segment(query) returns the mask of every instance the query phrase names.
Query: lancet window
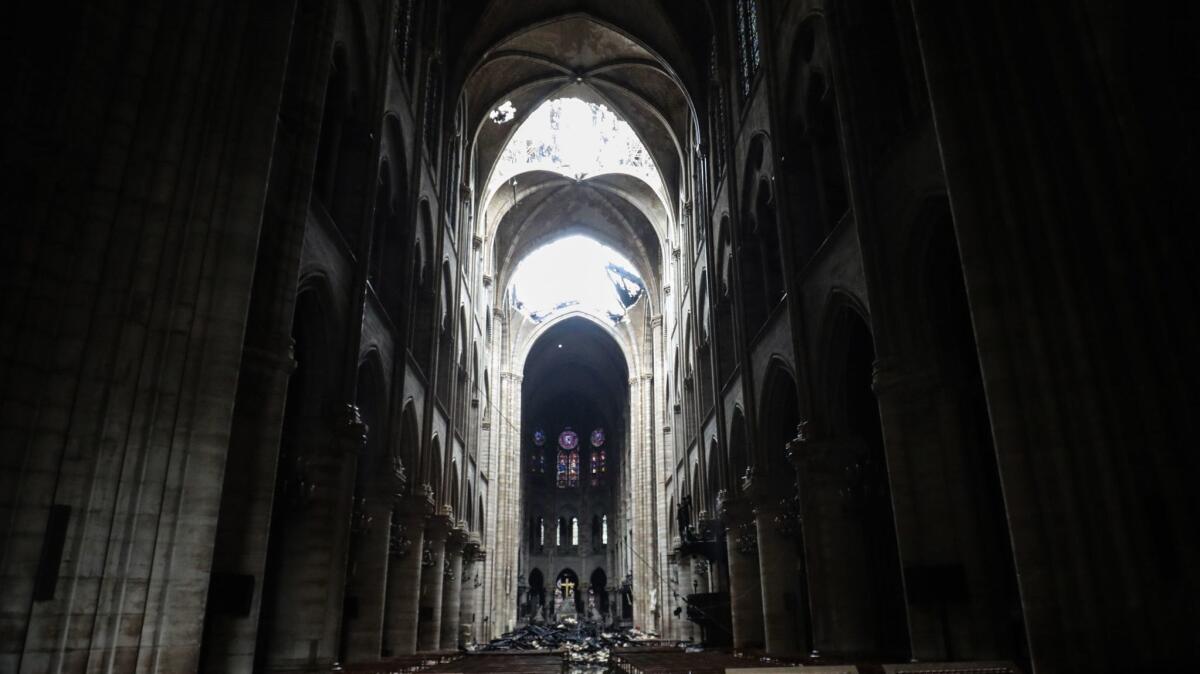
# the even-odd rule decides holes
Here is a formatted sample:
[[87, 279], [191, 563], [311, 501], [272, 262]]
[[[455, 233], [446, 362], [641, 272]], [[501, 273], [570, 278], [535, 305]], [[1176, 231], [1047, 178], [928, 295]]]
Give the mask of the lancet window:
[[576, 433], [567, 427], [559, 436], [559, 449], [556, 467], [556, 483], [559, 488], [568, 488], [577, 487], [579, 482], [579, 458], [578, 437]]
[[759, 14], [757, 0], [737, 0], [736, 10], [739, 64], [739, 79], [740, 91], [743, 99], [748, 98], [761, 60], [761, 54], [759, 32]]
[[598, 428], [592, 432], [590, 440], [592, 447], [590, 466], [590, 481], [592, 486], [600, 486], [603, 482], [607, 472], [607, 464], [606, 449], [604, 448], [605, 440], [604, 429]]

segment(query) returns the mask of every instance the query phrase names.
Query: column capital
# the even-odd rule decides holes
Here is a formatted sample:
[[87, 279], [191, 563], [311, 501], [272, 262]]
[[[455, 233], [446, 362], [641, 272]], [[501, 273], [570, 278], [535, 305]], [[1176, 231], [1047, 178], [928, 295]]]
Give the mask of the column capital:
[[370, 478], [367, 482], [366, 489], [368, 497], [395, 501], [401, 498], [407, 482], [406, 471], [399, 457], [387, 454], [367, 458], [371, 465], [367, 466]]
[[446, 550], [447, 554], [457, 554], [462, 551], [468, 540], [468, 536], [464, 527], [462, 527], [461, 522], [455, 524], [448, 532], [446, 540]]
[[441, 513], [429, 516], [425, 529], [425, 535], [427, 540], [431, 542], [445, 542], [453, 528], [453, 522], [449, 516]]
[[843, 440], [822, 440], [818, 441], [808, 441], [797, 447], [795, 452], [789, 451], [789, 456], [798, 475], [808, 479], [838, 476], [849, 466], [859, 462], [865, 453], [864, 448], [858, 446], [854, 443]]
[[482, 562], [486, 561], [488, 552], [486, 547], [481, 546], [474, 550], [472, 557], [472, 560], [476, 562]]
[[335, 406], [331, 414], [331, 425], [334, 436], [339, 447], [347, 453], [357, 453], [362, 451], [366, 445], [369, 430], [368, 426], [362, 419], [357, 405], [350, 403]]
[[294, 356], [294, 339], [289, 335], [271, 337], [266, 344], [248, 344], [243, 348], [242, 359], [245, 366], [252, 370], [268, 374], [277, 373], [289, 375], [294, 372], [298, 364]]
[[767, 477], [759, 472], [754, 466], [749, 466], [741, 479], [742, 485], [742, 493], [756, 512], [769, 504], [773, 500]]
[[426, 515], [432, 515], [435, 509], [434, 492], [433, 487], [427, 483], [423, 482], [414, 485], [404, 502], [418, 508]]
[[924, 395], [937, 388], [939, 378], [936, 369], [931, 365], [918, 365], [914, 367], [908, 363], [901, 365], [901, 360], [894, 357], [881, 357], [874, 362], [872, 376], [872, 389], [878, 397]]
[[721, 490], [718, 495], [717, 504], [717, 511], [727, 533], [753, 521], [753, 505], [744, 498], [725, 490]]
[[463, 558], [465, 563], [476, 561], [477, 554], [481, 546], [479, 537], [477, 533], [471, 532], [468, 536], [463, 549]]

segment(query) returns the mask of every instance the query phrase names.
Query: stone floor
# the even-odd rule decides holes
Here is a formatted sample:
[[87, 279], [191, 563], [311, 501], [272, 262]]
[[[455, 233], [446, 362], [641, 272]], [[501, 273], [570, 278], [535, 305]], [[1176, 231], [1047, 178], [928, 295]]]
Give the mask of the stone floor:
[[472, 655], [451, 663], [441, 664], [423, 671], [430, 672], [453, 672], [457, 673], [498, 672], [517, 674], [563, 674], [563, 661], [560, 653], [529, 654], [487, 653], [489, 654]]

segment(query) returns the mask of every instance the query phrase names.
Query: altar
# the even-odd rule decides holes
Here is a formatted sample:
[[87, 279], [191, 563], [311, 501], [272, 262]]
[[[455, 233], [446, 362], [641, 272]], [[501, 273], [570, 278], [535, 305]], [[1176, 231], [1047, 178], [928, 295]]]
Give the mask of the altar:
[[567, 618], [578, 619], [578, 614], [576, 596], [576, 589], [577, 585], [570, 576], [559, 580], [556, 584], [554, 606], [556, 619], [561, 620]]

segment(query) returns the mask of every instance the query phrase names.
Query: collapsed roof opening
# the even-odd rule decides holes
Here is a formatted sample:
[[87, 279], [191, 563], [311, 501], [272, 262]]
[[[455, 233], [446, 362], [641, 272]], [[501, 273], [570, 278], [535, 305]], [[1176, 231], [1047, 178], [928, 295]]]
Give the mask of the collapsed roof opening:
[[[506, 181], [521, 173], [538, 170], [552, 171], [576, 180], [612, 173], [631, 175], [644, 181], [658, 194], [663, 194], [662, 180], [650, 154], [631, 126], [602, 103], [588, 102], [576, 97], [564, 97], [545, 101], [529, 115], [508, 141], [497, 162], [488, 186], [489, 194]], [[502, 115], [500, 107], [494, 111]]]
[[597, 316], [605, 316], [615, 324], [624, 318], [628, 310], [645, 294], [646, 284], [629, 260], [612, 248], [584, 235], [574, 235], [561, 238], [532, 251], [518, 265], [507, 290], [512, 306], [537, 323], [563, 309], [577, 308]]

